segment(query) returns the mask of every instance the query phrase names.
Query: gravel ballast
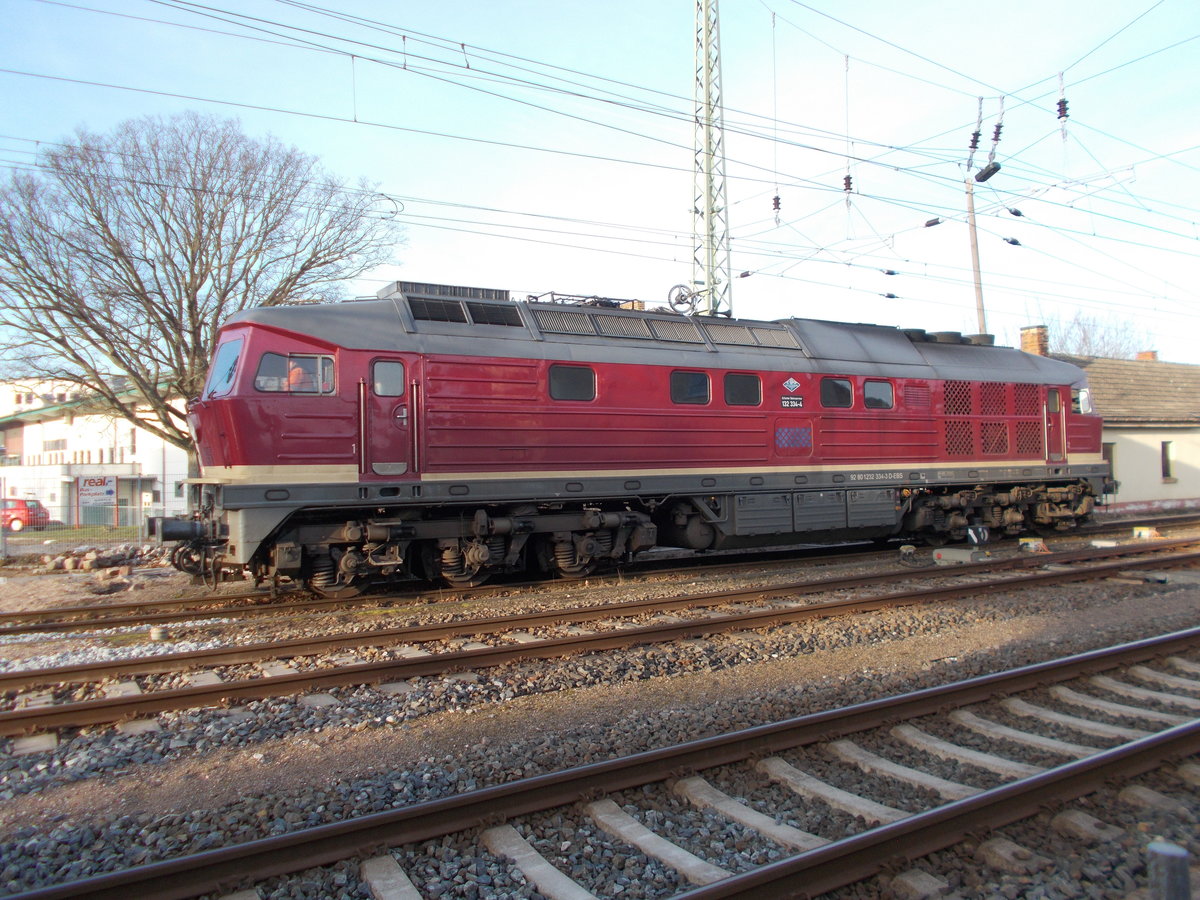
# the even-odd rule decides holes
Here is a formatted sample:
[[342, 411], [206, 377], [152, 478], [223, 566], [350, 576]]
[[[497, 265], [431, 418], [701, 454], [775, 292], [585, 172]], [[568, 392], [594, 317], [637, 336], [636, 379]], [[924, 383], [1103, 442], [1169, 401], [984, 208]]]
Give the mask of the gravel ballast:
[[[804, 623], [738, 637], [721, 637], [486, 670], [477, 679], [415, 678], [407, 692], [387, 694], [367, 686], [334, 689], [335, 706], [311, 708], [296, 697], [249, 702], [236, 711], [202, 710], [160, 715], [161, 732], [129, 736], [109, 727], [79, 730], [52, 752], [0, 759], [1, 890], [10, 892], [455, 794], [496, 783], [937, 684], [1200, 624], [1200, 590], [1176, 586], [1099, 583]], [[532, 816], [519, 829], [566, 870], [587, 869], [585, 881], [598, 893], [632, 898], [667, 896], [681, 888], [675, 873], [615, 842], [574, 809], [559, 813], [560, 826]], [[399, 848], [393, 853], [427, 896], [539, 896], [506, 861], [495, 860], [466, 839], [451, 838], [424, 848]], [[663, 833], [684, 829], [683, 842], [699, 853], [715, 846], [732, 872], [770, 860], [770, 851], [759, 838], [700, 811], [658, 820], [658, 810], [684, 803], [659, 785], [649, 796], [650, 806], [629, 806], [658, 823]], [[1105, 896], [1139, 875], [1140, 850], [1158, 833], [1188, 842], [1195, 824], [1132, 819], [1130, 845], [1107, 866], [1082, 855], [1054, 877], [1098, 886], [1099, 893], [1048, 892], [1044, 896]], [[366, 897], [355, 866], [347, 863], [259, 886], [263, 896]], [[834, 840], [854, 824], [828, 808], [799, 809], [793, 799], [786, 822]], [[862, 782], [813, 749], [784, 756], [832, 782]], [[768, 805], [780, 789], [740, 773], [727, 785]], [[965, 896], [1010, 896], [1008, 881], [976, 884], [961, 874], [951, 884]], [[931, 803], [918, 789], [879, 787], [890, 805], [917, 810]], [[941, 774], [985, 786], [993, 776], [944, 764]], [[887, 756], [925, 760], [926, 755], [889, 741]], [[617, 874], [592, 870], [588, 856], [618, 861]], [[868, 885], [846, 890], [845, 896], [875, 896]], [[951, 871], [956, 854], [933, 857]], [[633, 588], [605, 588], [610, 601]], [[1045, 854], [1044, 838], [1029, 838]]]

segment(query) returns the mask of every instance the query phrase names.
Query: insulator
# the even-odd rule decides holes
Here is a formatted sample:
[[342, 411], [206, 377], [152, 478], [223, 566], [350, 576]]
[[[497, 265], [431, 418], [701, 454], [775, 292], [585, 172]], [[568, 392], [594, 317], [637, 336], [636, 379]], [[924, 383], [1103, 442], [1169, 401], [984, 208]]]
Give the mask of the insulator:
[[935, 218], [928, 220], [924, 223], [924, 227], [932, 227], [941, 224], [942, 220], [939, 218]]
[[973, 132], [970, 140], [969, 149], [972, 151], [977, 150], [981, 136], [981, 132], [977, 130], [978, 131]]
[[975, 181], [979, 183], [985, 182], [1001, 170], [1001, 165], [995, 161], [991, 161], [976, 173], [975, 177]]
[[886, 275], [893, 276], [898, 274], [897, 270], [887, 269], [882, 269], [881, 272]]
[[852, 192], [852, 176], [848, 174], [844, 178], [844, 191], [848, 192]]
[[891, 293], [882, 293], [881, 296], [888, 299], [898, 299], [898, 295]]
[[1068, 110], [1068, 104], [1065, 98], [1057, 100], [1057, 118], [1061, 119], [1065, 119], [1069, 117]]
[[1021, 246], [1019, 240], [1015, 238], [1004, 238], [1003, 240], [1011, 245], [1016, 246]]
[[773, 211], [779, 212], [781, 208], [781, 199], [780, 195], [775, 195], [773, 198]]
[[999, 142], [1003, 125], [1000, 121], [995, 126], [992, 141], [994, 144]]
[[1008, 208], [1008, 212], [1012, 215], [1016, 217], [1023, 217], [1023, 212], [1016, 208]]

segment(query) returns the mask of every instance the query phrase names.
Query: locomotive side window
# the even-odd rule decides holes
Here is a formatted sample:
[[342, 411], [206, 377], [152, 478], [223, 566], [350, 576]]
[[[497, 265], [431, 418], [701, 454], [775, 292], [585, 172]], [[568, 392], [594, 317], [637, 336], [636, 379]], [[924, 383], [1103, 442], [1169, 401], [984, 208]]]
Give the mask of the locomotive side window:
[[847, 379], [826, 377], [822, 379], [820, 389], [820, 399], [822, 407], [831, 408], [850, 408], [853, 404], [853, 391], [851, 382]]
[[207, 396], [212, 396], [227, 393], [231, 388], [244, 341], [241, 337], [221, 344], [216, 353], [209, 377]]
[[551, 399], [559, 400], [590, 401], [596, 398], [596, 388], [595, 371], [588, 367], [567, 365], [552, 365], [549, 370], [549, 387]]
[[260, 360], [254, 383], [257, 390], [269, 392], [308, 393], [333, 393], [333, 361], [330, 357], [318, 356], [283, 355], [267, 352]]
[[670, 393], [672, 402], [680, 404], [707, 404], [710, 399], [710, 387], [708, 373], [698, 372], [675, 371], [670, 374]]
[[724, 396], [726, 405], [735, 406], [758, 406], [761, 402], [761, 381], [758, 375], [735, 373], [727, 373], [724, 377]]
[[892, 383], [885, 381], [865, 380], [863, 388], [864, 404], [867, 409], [890, 409], [894, 407], [894, 391]]
[[404, 395], [405, 385], [405, 372], [404, 363], [397, 361], [381, 361], [374, 361], [372, 368], [373, 391], [376, 396], [399, 397]]
[[1050, 389], [1047, 393], [1047, 404], [1048, 412], [1055, 415], [1061, 411], [1061, 401], [1058, 389]]

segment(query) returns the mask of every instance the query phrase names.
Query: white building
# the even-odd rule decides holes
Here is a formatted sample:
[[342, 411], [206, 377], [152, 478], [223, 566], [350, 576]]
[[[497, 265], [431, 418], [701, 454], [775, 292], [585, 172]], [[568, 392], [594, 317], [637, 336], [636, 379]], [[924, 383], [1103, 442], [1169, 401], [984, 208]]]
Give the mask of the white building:
[[[1104, 419], [1103, 448], [1120, 488], [1107, 509], [1118, 512], [1143, 512], [1200, 509], [1200, 366], [1159, 361], [1151, 350], [1132, 360], [1048, 354], [1081, 367], [1087, 375], [1094, 407]], [[1045, 326], [1022, 329], [1022, 350], [1047, 355]]]
[[0, 440], [4, 446], [0, 469], [0, 494], [5, 498], [35, 498], [48, 508], [53, 519], [72, 525], [101, 524], [140, 525], [146, 515], [174, 515], [186, 512], [186, 491], [181, 483], [187, 476], [187, 453], [121, 417], [98, 413], [88, 400], [61, 390], [36, 390], [25, 385], [0, 385]]

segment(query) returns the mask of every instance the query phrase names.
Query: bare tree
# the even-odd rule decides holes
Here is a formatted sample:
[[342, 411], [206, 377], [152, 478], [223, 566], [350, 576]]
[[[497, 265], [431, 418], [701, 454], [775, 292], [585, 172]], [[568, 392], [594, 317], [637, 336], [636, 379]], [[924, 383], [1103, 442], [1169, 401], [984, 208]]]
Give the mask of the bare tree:
[[66, 383], [97, 399], [104, 411], [121, 415], [169, 442], [193, 452], [184, 415], [176, 400], [199, 395], [217, 328], [230, 314], [248, 307], [336, 299], [345, 281], [389, 260], [400, 233], [393, 209], [364, 183], [352, 189], [322, 170], [316, 159], [271, 138], [261, 142], [244, 135], [235, 121], [187, 113], [167, 119], [151, 117], [124, 122], [107, 136], [79, 131], [73, 140], [42, 152], [34, 174], [16, 173], [0, 195], [0, 355], [10, 376]]
[[1140, 351], [1150, 349], [1148, 333], [1131, 328], [1131, 323], [1113, 319], [1107, 321], [1084, 315], [1081, 311], [1077, 311], [1069, 322], [1051, 323], [1050, 328], [1053, 335], [1051, 343], [1054, 352], [1080, 356], [1120, 359], [1132, 359]]

